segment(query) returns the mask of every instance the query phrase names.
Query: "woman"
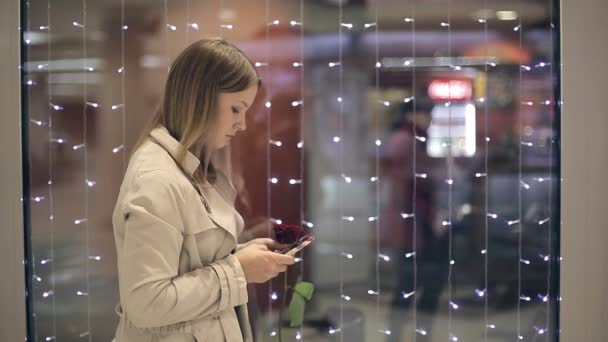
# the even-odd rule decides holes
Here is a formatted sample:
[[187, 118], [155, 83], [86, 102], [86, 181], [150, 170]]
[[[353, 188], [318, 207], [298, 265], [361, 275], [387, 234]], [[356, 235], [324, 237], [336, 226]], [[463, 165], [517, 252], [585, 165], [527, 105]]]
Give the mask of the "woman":
[[234, 208], [235, 190], [228, 176], [230, 172], [226, 147], [235, 134], [246, 129], [245, 113], [254, 101], [260, 82], [254, 67], [239, 49], [220, 39], [205, 39], [192, 44], [177, 57], [170, 69], [160, 110], [152, 119], [136, 144], [125, 175], [113, 215], [113, 222], [118, 259], [120, 302], [116, 309], [121, 319], [116, 334], [116, 342], [171, 341], [252, 341], [247, 309], [247, 283], [263, 283], [276, 276], [294, 262], [295, 258], [270, 251], [285, 247], [270, 239], [256, 239], [237, 247], [237, 238], [243, 230], [243, 220]]

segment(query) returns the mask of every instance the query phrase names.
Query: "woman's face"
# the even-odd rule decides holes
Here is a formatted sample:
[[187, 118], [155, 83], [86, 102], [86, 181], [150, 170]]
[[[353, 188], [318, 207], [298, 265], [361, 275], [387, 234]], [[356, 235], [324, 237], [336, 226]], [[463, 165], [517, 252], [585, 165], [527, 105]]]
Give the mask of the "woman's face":
[[246, 130], [246, 123], [245, 114], [252, 104], [255, 98], [258, 89], [257, 86], [252, 86], [242, 91], [233, 93], [220, 93], [218, 100], [218, 120], [212, 132], [211, 133], [209, 147], [213, 149], [219, 149], [229, 144], [231, 140], [238, 132]]

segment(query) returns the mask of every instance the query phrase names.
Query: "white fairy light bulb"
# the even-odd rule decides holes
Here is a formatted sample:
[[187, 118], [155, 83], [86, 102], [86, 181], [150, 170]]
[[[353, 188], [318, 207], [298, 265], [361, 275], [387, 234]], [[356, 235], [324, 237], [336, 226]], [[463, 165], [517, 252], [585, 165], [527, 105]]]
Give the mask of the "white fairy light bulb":
[[334, 136], [333, 139], [334, 142], [336, 143], [340, 142], [340, 137], [336, 136]]
[[74, 149], [72, 150], [77, 150], [82, 148], [86, 145], [84, 144], [78, 144], [80, 145], [76, 145], [72, 147]]
[[382, 254], [380, 254], [377, 256], [387, 262], [391, 261], [390, 260], [390, 257], [388, 255]]
[[289, 184], [293, 185], [296, 184], [301, 184], [302, 182], [301, 180], [297, 179], [290, 179], [289, 182]]
[[270, 140], [269, 143], [278, 147], [281, 147], [282, 146], [282, 142], [277, 140]]
[[405, 299], [407, 299], [413, 296], [416, 293], [413, 291], [408, 293], [402, 292], [402, 297]]
[[278, 296], [276, 292], [273, 292], [271, 296], [272, 300], [277, 300], [278, 298]]
[[113, 148], [112, 152], [116, 154], [117, 153], [124, 149], [124, 145], [119, 145], [121, 146], [118, 146], [114, 148]]
[[538, 222], [538, 225], [543, 225], [551, 220], [548, 218], [545, 219], [541, 220]]
[[271, 183], [276, 184], [278, 183], [278, 178], [274, 177], [273, 176], [270, 180]]
[[498, 218], [498, 215], [493, 213], [488, 213], [487, 216], [491, 218], [496, 219]]
[[73, 26], [81, 28], [85, 28], [83, 27], [85, 26], [75, 21], [73, 21], [72, 24]]
[[77, 295], [80, 296], [88, 296], [88, 293], [80, 291], [77, 291]]
[[113, 110], [115, 110], [123, 107], [123, 104], [115, 104], [117, 105], [112, 105], [111, 108]]
[[86, 105], [96, 108], [100, 107], [99, 106], [99, 104], [95, 102], [86, 102]]
[[74, 224], [78, 225], [87, 221], [87, 219], [85, 218], [81, 219], [78, 219], [74, 220]]
[[173, 31], [176, 31], [177, 27], [174, 25], [169, 24], [165, 25], [168, 26], [166, 27]]
[[334, 68], [333, 67], [341, 65], [341, 63], [339, 62], [329, 62], [328, 65], [330, 68]]
[[302, 220], [302, 224], [303, 224], [309, 227], [309, 228], [313, 228], [314, 226], [314, 224], [313, 223], [308, 221]]
[[304, 102], [300, 101], [293, 101], [291, 105], [294, 107], [296, 107], [302, 104]]
[[428, 335], [427, 334], [426, 330], [422, 329], [416, 329], [416, 332], [424, 336]]
[[404, 21], [409, 23], [414, 22], [414, 19], [412, 18], [405, 18]]
[[349, 259], [353, 259], [353, 255], [349, 253], [342, 252], [341, 255]]
[[453, 308], [451, 309], [457, 310], [459, 309], [459, 305], [451, 301], [449, 302], [451, 307]]
[[352, 216], [344, 216], [343, 215], [342, 220], [352, 222], [354, 221], [354, 217]]
[[411, 213], [401, 213], [401, 217], [404, 219], [412, 218], [415, 217], [415, 214]]
[[351, 297], [347, 295], [341, 295], [341, 298], [347, 301], [350, 301], [351, 299]]
[[62, 111], [64, 108], [61, 106], [56, 104], [50, 103], [50, 106], [56, 111]]
[[344, 174], [341, 175], [342, 177], [345, 181], [345, 182], [349, 183], [353, 182], [352, 181], [351, 177], [348, 176]]
[[378, 291], [370, 290], [372, 289], [368, 290], [368, 294], [371, 295], [379, 295], [379, 292]]
[[415, 177], [420, 178], [426, 179], [429, 176], [425, 173], [417, 173], [416, 172]]
[[48, 290], [50, 291], [47, 291], [43, 293], [43, 297], [46, 298], [50, 296], [54, 295], [54, 291], [52, 290]]
[[341, 23], [342, 28], [343, 27], [347, 27], [345, 28], [351, 29], [353, 28], [353, 24], [351, 23]]

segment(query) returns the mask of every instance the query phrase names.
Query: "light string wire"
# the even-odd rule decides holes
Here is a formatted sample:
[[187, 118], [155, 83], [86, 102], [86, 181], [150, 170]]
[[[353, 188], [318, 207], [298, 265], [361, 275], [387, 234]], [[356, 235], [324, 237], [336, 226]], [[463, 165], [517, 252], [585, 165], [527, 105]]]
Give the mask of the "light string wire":
[[[380, 318], [380, 296], [381, 292], [380, 279], [380, 266], [381, 258], [379, 257], [380, 253], [380, 191], [379, 170], [380, 166], [379, 155], [380, 150], [379, 137], [379, 127], [378, 118], [379, 110], [375, 110], [374, 120], [375, 148], [375, 183], [375, 218], [376, 249], [375, 276], [375, 297], [376, 315]], [[378, 35], [379, 31], [378, 12], [378, 5], [374, 4], [374, 24], [375, 66], [375, 88], [376, 94], [380, 94], [380, 60]], [[386, 328], [383, 328], [386, 334]]]
[[[418, 315], [417, 310], [418, 296], [417, 292], [418, 276], [417, 244], [418, 232], [418, 218], [416, 214], [417, 206], [416, 207], [417, 187], [417, 160], [416, 139], [413, 139], [414, 143], [412, 149], [412, 159], [413, 157], [412, 170], [413, 187], [412, 196], [412, 212], [413, 236], [412, 240], [413, 254], [412, 260], [413, 266], [413, 302], [412, 306], [413, 316], [413, 341], [416, 342], [418, 331]], [[416, 85], [417, 87], [416, 76], [417, 67], [416, 62], [416, 6], [413, 0], [411, 0], [410, 3], [412, 16], [411, 21], [412, 56], [412, 92], [411, 96], [413, 103], [413, 111], [414, 123], [416, 122], [417, 114]], [[417, 133], [414, 125], [411, 132], [415, 138]]]
[[[488, 276], [489, 270], [488, 266], [489, 260], [489, 200], [488, 196], [489, 192], [489, 180], [488, 157], [489, 142], [488, 135], [489, 131], [488, 120], [488, 94], [488, 62], [489, 53], [488, 50], [488, 18], [484, 18], [484, 53], [485, 57], [484, 70], [484, 77], [486, 78], [484, 96], [484, 145], [485, 149], [484, 154], [484, 172], [486, 176], [484, 178], [484, 207], [485, 211], [484, 220], [484, 252], [484, 287], [483, 291], [484, 297], [484, 342], [488, 342], [488, 327], [489, 329], [488, 312], [489, 297], [488, 290]], [[484, 10], [488, 11], [487, 4], [487, 0], [484, 0]]]
[[[518, 285], [517, 310], [517, 339], [519, 340], [523, 339], [521, 332], [521, 305], [522, 283], [521, 279], [522, 271], [522, 244], [523, 230], [524, 226], [522, 220], [522, 109], [521, 100], [523, 93], [523, 65], [520, 64], [519, 70], [518, 91], [518, 97], [519, 101], [517, 123], [517, 132], [519, 141], [518, 152], [518, 177], [519, 179], [518, 186], [518, 254], [517, 281]], [[521, 2], [519, 2], [520, 8], [518, 19], [518, 32], [519, 46], [520, 50], [523, 49], [523, 34], [522, 36], [523, 29], [521, 15]]]
[[[339, 104], [339, 137], [343, 140], [343, 113], [344, 109], [343, 102], [343, 68], [342, 33], [343, 11], [342, 0], [339, 3], [338, 28], [339, 67], [339, 87], [338, 91], [340, 99]], [[339, 267], [339, 289], [340, 295], [339, 318], [340, 326], [339, 330], [340, 338], [340, 342], [344, 342], [344, 335], [343, 331], [344, 325], [344, 302], [343, 298], [344, 294], [344, 281], [343, 258], [340, 258]], [[344, 141], [341, 139], [339, 146], [339, 163], [340, 175], [344, 174]], [[342, 218], [344, 210], [343, 205], [343, 194], [342, 192], [343, 186], [342, 182], [338, 182], [338, 191], [339, 217]], [[342, 249], [344, 240], [343, 238], [344, 220], [340, 218], [339, 227], [339, 239]]]
[[87, 337], [88, 341], [91, 342], [93, 337], [91, 330], [91, 302], [89, 265], [90, 261], [90, 244], [89, 219], [89, 179], [88, 175], [89, 167], [87, 139], [88, 135], [87, 129], [88, 123], [87, 117], [88, 95], [88, 71], [90, 70], [87, 66], [88, 61], [87, 40], [87, 0], [82, 0], [82, 13], [83, 17], [82, 30], [83, 54], [83, 102], [82, 106], [83, 122], [83, 144], [84, 164], [85, 210], [84, 220], [85, 228], [85, 265], [86, 291], [85, 295], [87, 300], [87, 313], [86, 317], [87, 323], [87, 331], [79, 336], [82, 337]]
[[[51, 290], [54, 294], [56, 290], [55, 264], [55, 235], [54, 212], [54, 193], [53, 189], [54, 173], [53, 165], [54, 157], [52, 145], [53, 131], [53, 112], [50, 105], [47, 106], [48, 126], [48, 134], [49, 148], [48, 152], [49, 158], [49, 179], [48, 183], [49, 203], [50, 249], [50, 259], [53, 261], [50, 263], [51, 273], [50, 281], [51, 283]], [[51, 0], [47, 0], [47, 50], [47, 66], [49, 65], [52, 57], [52, 37], [51, 14]], [[56, 308], [56, 300], [55, 295], [51, 296], [53, 330], [52, 333], [52, 339], [55, 339], [57, 335]], [[49, 104], [53, 102], [51, 76], [50, 68], [47, 67], [47, 94]]]
[[[450, 102], [448, 108], [448, 142], [447, 146], [448, 152], [447, 159], [448, 179], [447, 183], [448, 187], [448, 214], [449, 218], [447, 227], [448, 231], [448, 287], [448, 296], [449, 300], [448, 311], [448, 339], [455, 341], [458, 339], [452, 334], [452, 312], [454, 307], [452, 290], [453, 266], [453, 238], [452, 234], [453, 222], [453, 202], [453, 182], [452, 175], [454, 158], [453, 155], [452, 118], [452, 107]], [[452, 40], [451, 31], [452, 1], [448, 0], [447, 6], [448, 14], [447, 22], [448, 38], [448, 56], [450, 63], [450, 67], [452, 67]], [[449, 83], [449, 97], [451, 100], [451, 83]]]

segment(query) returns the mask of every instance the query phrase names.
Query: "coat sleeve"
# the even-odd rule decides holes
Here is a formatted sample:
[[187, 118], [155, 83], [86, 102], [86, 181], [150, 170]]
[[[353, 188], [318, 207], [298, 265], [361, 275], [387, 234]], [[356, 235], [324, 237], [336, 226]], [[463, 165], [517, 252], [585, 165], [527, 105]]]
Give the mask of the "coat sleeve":
[[248, 301], [245, 276], [240, 264], [234, 255], [230, 255], [209, 265], [184, 274], [179, 274], [179, 260], [183, 238], [184, 225], [182, 211], [185, 207], [182, 193], [169, 173], [162, 171], [151, 171], [136, 177], [123, 203], [124, 237], [122, 246], [117, 246], [120, 250], [118, 262], [119, 268], [119, 285], [122, 305], [131, 322], [136, 326], [142, 328], [158, 327], [189, 320], [217, 313], [227, 308], [244, 304]]

